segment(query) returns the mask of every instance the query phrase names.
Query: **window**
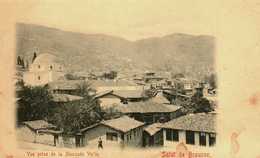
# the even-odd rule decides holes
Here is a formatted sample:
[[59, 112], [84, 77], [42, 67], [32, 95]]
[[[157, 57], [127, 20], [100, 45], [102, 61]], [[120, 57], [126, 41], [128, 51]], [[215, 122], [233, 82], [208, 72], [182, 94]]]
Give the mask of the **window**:
[[172, 130], [172, 140], [175, 141], [179, 141], [179, 134], [178, 130]]
[[170, 140], [171, 141], [172, 140], [171, 129], [166, 129], [166, 140]]
[[152, 124], [153, 122], [153, 116], [151, 115], [148, 115], [144, 116], [144, 122], [148, 124]]
[[166, 140], [173, 141], [179, 141], [179, 135], [178, 130], [171, 129], [167, 129], [166, 132]]
[[39, 75], [38, 78], [39, 81], [41, 79]]
[[51, 64], [50, 69], [51, 71], [53, 68]]
[[38, 65], [39, 70], [40, 69], [40, 65]]
[[186, 131], [186, 144], [195, 144], [195, 139], [194, 132], [192, 131]]
[[160, 120], [162, 117], [158, 115], [155, 115], [155, 122], [160, 122]]
[[199, 144], [202, 146], [206, 146], [206, 133], [200, 133], [199, 138]]
[[106, 134], [106, 139], [112, 141], [117, 141], [118, 140], [118, 136], [117, 133], [111, 133], [113, 132], [109, 133], [111, 132], [107, 133]]
[[121, 138], [124, 142], [124, 134], [121, 134]]
[[121, 103], [126, 104], [128, 104], [128, 101], [126, 99], [122, 99], [121, 102]]
[[214, 146], [216, 142], [216, 134], [211, 133], [210, 135], [209, 133], [209, 146]]

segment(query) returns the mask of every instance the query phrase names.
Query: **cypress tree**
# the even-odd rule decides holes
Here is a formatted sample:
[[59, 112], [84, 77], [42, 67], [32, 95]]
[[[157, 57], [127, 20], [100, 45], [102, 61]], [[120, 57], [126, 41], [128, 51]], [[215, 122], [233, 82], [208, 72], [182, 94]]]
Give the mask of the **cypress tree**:
[[32, 59], [32, 64], [37, 56], [36, 53], [35, 51]]

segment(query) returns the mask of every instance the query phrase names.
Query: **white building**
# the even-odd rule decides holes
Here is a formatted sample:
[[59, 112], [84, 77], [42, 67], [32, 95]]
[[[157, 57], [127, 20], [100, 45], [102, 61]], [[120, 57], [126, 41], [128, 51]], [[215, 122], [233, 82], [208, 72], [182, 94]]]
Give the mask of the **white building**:
[[38, 56], [30, 66], [29, 71], [24, 73], [23, 79], [26, 85], [37, 86], [46, 84], [50, 82], [58, 80], [62, 78], [64, 78], [64, 68], [62, 64], [59, 61], [57, 57], [51, 54], [45, 53], [43, 53]]
[[127, 146], [138, 147], [142, 146], [142, 135], [144, 123], [135, 120], [126, 116], [121, 116], [123, 117], [115, 118], [117, 119], [106, 120], [94, 125], [88, 127], [81, 130], [81, 132], [83, 135], [83, 144], [89, 146], [97, 147], [97, 143], [99, 139], [101, 139], [103, 143], [102, 143], [104, 147], [105, 148], [113, 146], [122, 147]]
[[195, 114], [189, 114], [170, 121], [162, 125], [161, 127], [163, 130], [164, 142], [164, 146], [168, 147], [173, 146], [177, 144], [182, 143], [189, 145], [200, 146], [206, 146], [204, 147], [214, 146], [216, 142], [216, 114], [212, 113], [199, 113]]

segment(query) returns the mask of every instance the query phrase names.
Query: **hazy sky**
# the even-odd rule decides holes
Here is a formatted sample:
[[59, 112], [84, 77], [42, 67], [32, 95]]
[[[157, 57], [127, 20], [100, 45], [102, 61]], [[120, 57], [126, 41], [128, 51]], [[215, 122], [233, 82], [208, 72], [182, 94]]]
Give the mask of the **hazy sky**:
[[162, 36], [168, 34], [180, 32], [182, 33], [199, 34], [205, 34], [214, 35], [216, 31], [216, 16], [217, 6], [216, 1], [202, 0], [190, 1], [192, 0], [74, 0], [76, 1], [68, 0], [43, 0], [29, 0], [23, 1], [21, 0], [19, 5], [17, 5], [17, 10], [19, 10], [18, 19], [19, 22], [23, 22], [37, 24], [59, 28], [65, 30], [87, 33], [101, 33], [119, 36], [132, 40], [154, 36]]

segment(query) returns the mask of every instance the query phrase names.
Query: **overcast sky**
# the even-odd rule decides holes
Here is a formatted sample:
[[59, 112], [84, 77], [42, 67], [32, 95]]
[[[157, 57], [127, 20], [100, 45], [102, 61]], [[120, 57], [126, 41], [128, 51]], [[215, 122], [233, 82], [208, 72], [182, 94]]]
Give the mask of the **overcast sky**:
[[167, 34], [176, 33], [202, 34], [213, 35], [216, 33], [216, 16], [217, 6], [216, 2], [208, 0], [198, 0], [194, 1], [188, 0], [77, 0], [73, 1], [57, 0], [38, 0], [28, 0], [26, 1], [21, 1], [17, 8], [20, 12], [17, 20], [21, 22], [44, 25], [70, 31], [73, 31], [87, 33], [99, 33], [113, 35], [123, 37], [130, 40], [134, 40], [154, 36], [162, 36]]

